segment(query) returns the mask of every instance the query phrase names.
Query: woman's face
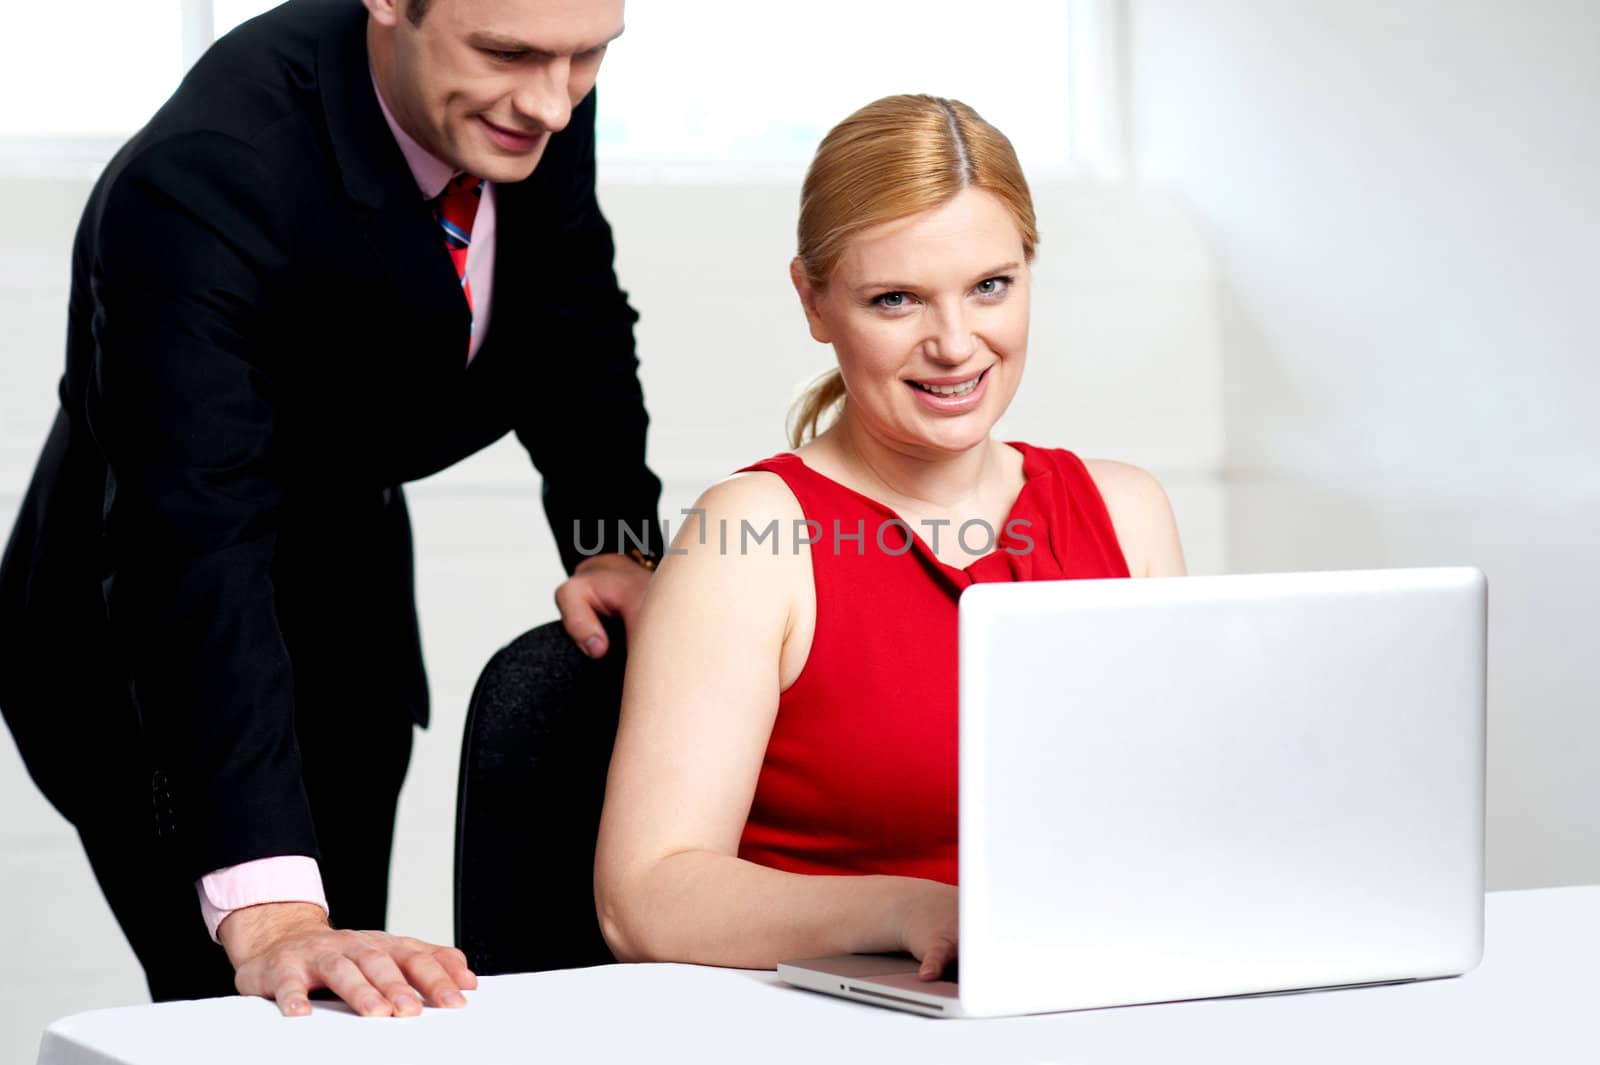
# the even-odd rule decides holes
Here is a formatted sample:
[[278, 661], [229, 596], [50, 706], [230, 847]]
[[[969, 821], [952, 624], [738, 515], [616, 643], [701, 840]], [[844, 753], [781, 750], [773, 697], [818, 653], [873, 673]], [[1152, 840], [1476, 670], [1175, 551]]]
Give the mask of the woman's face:
[[885, 443], [907, 453], [929, 455], [964, 451], [983, 442], [1014, 396], [1024, 366], [1029, 326], [1029, 273], [1020, 232], [1002, 201], [986, 191], [967, 188], [939, 207], [867, 229], [850, 242], [825, 290], [811, 289], [796, 264], [794, 275], [815, 339], [833, 344], [849, 398], [846, 417]]

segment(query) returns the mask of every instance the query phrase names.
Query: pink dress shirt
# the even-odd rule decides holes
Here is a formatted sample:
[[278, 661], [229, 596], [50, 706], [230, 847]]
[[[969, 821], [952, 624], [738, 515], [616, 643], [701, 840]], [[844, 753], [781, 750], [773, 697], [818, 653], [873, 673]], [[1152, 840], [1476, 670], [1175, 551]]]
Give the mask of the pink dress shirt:
[[[317, 862], [308, 856], [291, 855], [258, 859], [208, 873], [195, 883], [202, 913], [209, 935], [216, 941], [219, 925], [236, 909], [273, 902], [304, 902], [319, 905], [326, 913], [328, 908]], [[491, 313], [495, 249], [496, 213], [494, 185], [485, 182], [468, 249], [466, 272], [473, 296], [472, 332], [467, 363], [476, 355], [487, 332]], [[373, 85], [382, 113], [404, 156], [424, 201], [434, 200], [459, 170], [433, 156], [401, 128], [378, 90], [375, 79]], [[441, 232], [438, 252], [447, 254]]]
[[[493, 268], [495, 256], [496, 206], [494, 185], [486, 182], [473, 226], [467, 254], [466, 275], [471, 288], [473, 309], [472, 332], [468, 361], [478, 352], [489, 325], [492, 299]], [[431, 201], [442, 193], [447, 183], [461, 171], [432, 155], [400, 127], [374, 82], [374, 89], [384, 116], [408, 164], [424, 200]], [[441, 231], [439, 242], [442, 254], [445, 240]]]

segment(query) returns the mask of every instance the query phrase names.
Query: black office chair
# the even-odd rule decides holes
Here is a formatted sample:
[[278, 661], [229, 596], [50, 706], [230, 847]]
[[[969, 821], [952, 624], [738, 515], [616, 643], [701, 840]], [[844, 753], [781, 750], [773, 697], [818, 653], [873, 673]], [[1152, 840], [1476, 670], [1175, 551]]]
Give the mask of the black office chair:
[[615, 961], [600, 935], [592, 891], [594, 852], [606, 775], [618, 721], [625, 651], [621, 623], [607, 624], [610, 650], [602, 660], [590, 660], [574, 644], [557, 622], [530, 630], [496, 653], [481, 673], [469, 705], [461, 756], [456, 827], [455, 938], [476, 973], [486, 975], [591, 966]]

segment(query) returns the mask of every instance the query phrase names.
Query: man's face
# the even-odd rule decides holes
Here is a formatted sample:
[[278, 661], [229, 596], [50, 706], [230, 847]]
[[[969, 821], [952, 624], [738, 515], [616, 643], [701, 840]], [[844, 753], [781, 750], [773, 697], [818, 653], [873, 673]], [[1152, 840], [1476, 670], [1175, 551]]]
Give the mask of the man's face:
[[532, 173], [552, 134], [565, 128], [573, 109], [593, 87], [607, 44], [623, 30], [623, 0], [433, 0], [418, 25], [405, 16], [407, 0], [366, 0], [371, 15], [369, 41], [385, 99], [403, 127], [434, 155], [465, 172], [497, 182], [518, 182]]

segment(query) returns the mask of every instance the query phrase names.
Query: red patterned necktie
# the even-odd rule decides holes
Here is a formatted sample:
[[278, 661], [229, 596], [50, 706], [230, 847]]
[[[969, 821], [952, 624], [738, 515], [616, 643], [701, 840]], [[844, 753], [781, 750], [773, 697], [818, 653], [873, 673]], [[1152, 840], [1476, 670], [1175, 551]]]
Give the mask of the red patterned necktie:
[[472, 293], [466, 270], [471, 234], [483, 190], [484, 180], [464, 173], [453, 178], [435, 201], [435, 212], [444, 234], [446, 247], [459, 278], [469, 311], [469, 352], [471, 343], [471, 327]]

